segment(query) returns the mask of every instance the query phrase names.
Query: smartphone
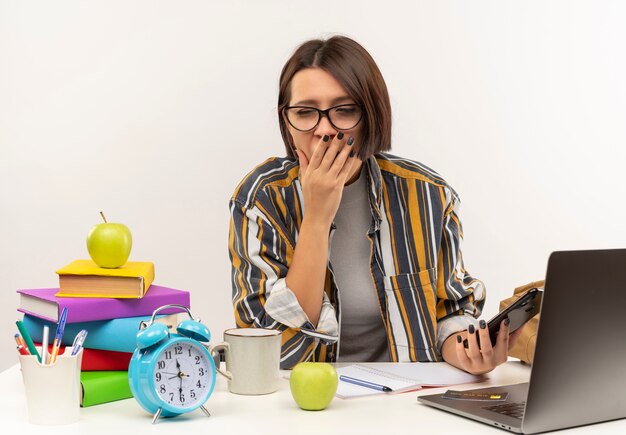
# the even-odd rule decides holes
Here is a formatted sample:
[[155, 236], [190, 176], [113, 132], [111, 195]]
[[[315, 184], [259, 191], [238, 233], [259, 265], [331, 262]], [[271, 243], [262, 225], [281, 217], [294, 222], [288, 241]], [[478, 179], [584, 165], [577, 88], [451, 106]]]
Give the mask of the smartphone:
[[[495, 346], [501, 322], [507, 317], [510, 319], [509, 328], [509, 332], [511, 333], [523, 326], [529, 320], [539, 313], [542, 300], [543, 292], [537, 288], [533, 288], [525, 293], [512, 304], [500, 312], [488, 321], [487, 325], [492, 346]], [[465, 347], [467, 347], [467, 338], [464, 342]]]

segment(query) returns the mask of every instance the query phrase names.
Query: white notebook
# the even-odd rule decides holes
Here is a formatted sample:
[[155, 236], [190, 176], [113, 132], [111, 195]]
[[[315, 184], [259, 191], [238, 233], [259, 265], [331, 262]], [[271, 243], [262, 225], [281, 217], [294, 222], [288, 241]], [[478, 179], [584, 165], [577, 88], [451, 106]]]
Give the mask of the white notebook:
[[391, 388], [391, 393], [389, 393], [339, 380], [336, 396], [342, 398], [349, 398], [380, 394], [390, 394], [416, 390], [425, 387], [445, 386], [478, 382], [485, 377], [472, 375], [443, 362], [440, 363], [364, 363], [356, 364], [336, 369], [339, 376], [346, 376]]

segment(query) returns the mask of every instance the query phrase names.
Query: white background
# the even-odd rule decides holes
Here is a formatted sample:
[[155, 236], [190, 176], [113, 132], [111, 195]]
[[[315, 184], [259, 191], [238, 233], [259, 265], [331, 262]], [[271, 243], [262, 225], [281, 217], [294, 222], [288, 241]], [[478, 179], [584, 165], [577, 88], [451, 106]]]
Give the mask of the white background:
[[0, 1], [0, 356], [0, 370], [16, 362], [13, 337], [18, 299], [15, 289], [57, 286], [55, 270], [77, 258], [88, 258], [84, 239], [103, 209], [110, 221], [125, 223], [133, 233], [131, 260], [155, 262], [156, 283], [192, 291], [192, 311], [208, 325], [218, 341], [233, 323], [227, 242], [230, 196], [241, 177], [267, 157], [285, 155], [275, 116], [279, 70], [297, 45], [308, 39], [340, 32], [354, 38], [370, 51], [386, 77], [393, 108], [393, 153], [423, 162], [441, 173], [460, 194], [465, 235], [464, 256], [468, 271], [485, 281], [489, 293], [483, 316], [495, 315], [498, 302], [518, 285], [544, 277], [547, 258], [552, 250], [626, 247], [626, 186], [621, 171], [626, 161], [626, 55], [626, 3], [617, 1], [325, 1]]

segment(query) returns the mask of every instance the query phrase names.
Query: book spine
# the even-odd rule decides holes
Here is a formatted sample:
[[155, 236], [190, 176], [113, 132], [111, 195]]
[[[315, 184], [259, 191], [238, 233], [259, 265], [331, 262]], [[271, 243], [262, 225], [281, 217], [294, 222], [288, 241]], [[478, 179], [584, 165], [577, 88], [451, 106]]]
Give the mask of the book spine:
[[[190, 296], [189, 291], [181, 291], [162, 293], [156, 291], [151, 294], [149, 292], [141, 299], [128, 299], [92, 298], [57, 298], [58, 310], [60, 314], [64, 307], [68, 307], [67, 324], [143, 316], [151, 315], [156, 309], [164, 305], [175, 304], [190, 308]], [[52, 320], [34, 313], [18, 307], [19, 312], [47, 320]], [[180, 313], [181, 309], [169, 308], [160, 313], [165, 314]]]
[[[77, 308], [73, 311], [83, 311], [80, 316], [81, 320], [72, 321], [67, 323], [72, 323], [85, 322], [99, 320], [107, 320], [151, 315], [156, 309], [164, 305], [175, 304], [190, 308], [190, 298], [188, 292], [182, 292], [174, 295], [170, 294], [165, 295], [157, 295], [153, 297], [147, 296], [141, 299], [106, 299], [72, 298], [75, 300], [85, 300], [94, 302], [89, 310], [82, 308]], [[160, 312], [163, 314], [169, 314], [182, 311], [180, 309], [170, 308]], [[72, 310], [68, 309], [68, 318]]]
[[85, 348], [83, 351], [83, 357], [81, 369], [84, 371], [127, 371], [129, 366], [132, 353], [126, 352], [122, 352]]
[[[91, 349], [98, 349], [130, 353], [134, 352], [136, 345], [135, 339], [140, 327], [142, 321], [149, 321], [152, 316], [140, 316], [142, 317], [123, 318], [104, 321], [88, 322], [69, 324], [66, 325], [62, 340], [62, 345], [71, 346], [75, 337], [81, 329], [85, 329], [89, 332], [84, 343], [84, 348]], [[35, 341], [41, 342], [43, 333], [43, 326], [47, 325], [51, 332], [56, 330], [56, 324], [28, 315], [24, 315], [23, 323], [31, 337]], [[159, 320], [168, 316], [157, 316]]]
[[81, 372], [81, 384], [83, 392], [83, 396], [81, 406], [86, 407], [102, 404], [133, 397], [129, 384], [127, 371], [103, 371], [99, 372]]

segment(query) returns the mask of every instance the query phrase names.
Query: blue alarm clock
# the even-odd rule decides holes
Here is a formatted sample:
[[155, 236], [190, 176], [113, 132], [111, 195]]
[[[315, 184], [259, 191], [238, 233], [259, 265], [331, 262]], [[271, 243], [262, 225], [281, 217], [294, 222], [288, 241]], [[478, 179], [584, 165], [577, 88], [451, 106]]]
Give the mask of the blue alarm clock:
[[[160, 417], [172, 417], [195, 410], [199, 407], [209, 418], [211, 413], [203, 406], [213, 392], [216, 380], [216, 368], [213, 357], [201, 342], [209, 342], [211, 337], [209, 329], [198, 320], [194, 319], [187, 307], [172, 304], [160, 307], [154, 311], [148, 324], [143, 324], [136, 338], [137, 348], [132, 355], [128, 371], [130, 388], [134, 397], [144, 409], [153, 415], [152, 424]], [[177, 324], [176, 333], [171, 333], [166, 325], [155, 321], [156, 313], [167, 308], [179, 308], [186, 311], [190, 318]]]

